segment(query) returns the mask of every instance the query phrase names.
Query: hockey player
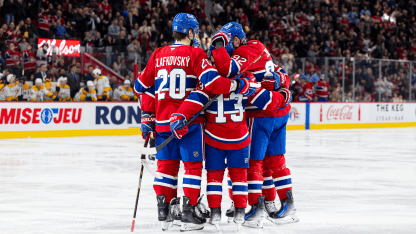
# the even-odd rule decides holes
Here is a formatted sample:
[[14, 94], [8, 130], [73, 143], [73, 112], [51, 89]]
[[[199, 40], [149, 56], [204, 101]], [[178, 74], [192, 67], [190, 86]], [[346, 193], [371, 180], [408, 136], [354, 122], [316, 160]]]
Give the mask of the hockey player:
[[44, 97], [51, 97], [54, 95], [46, 89], [45, 86], [40, 78], [37, 78], [35, 81], [35, 85], [34, 85], [31, 87], [30, 98], [31, 101], [43, 101], [44, 99]]
[[94, 82], [95, 85], [97, 90], [97, 100], [100, 101], [110, 101], [110, 99], [112, 96], [112, 89], [109, 84], [109, 81], [107, 77], [103, 75], [101, 75], [101, 70], [97, 68], [93, 70], [93, 75], [95, 79]]
[[80, 89], [75, 95], [73, 99], [73, 101], [79, 102], [80, 100], [81, 102], [81, 96], [84, 92], [84, 89], [89, 89], [86, 87], [81, 87]]
[[81, 93], [80, 96], [80, 101], [96, 101], [98, 100], [96, 94], [96, 90], [94, 88], [94, 82], [90, 81], [87, 82], [87, 87], [83, 89], [82, 95]]
[[314, 92], [314, 83], [309, 81], [310, 78], [302, 75], [301, 80], [302, 87], [301, 91], [298, 101], [303, 102], [309, 103], [312, 102], [315, 93]]
[[[154, 189], [157, 195], [158, 209], [158, 218], [162, 223], [162, 228], [166, 229], [165, 221], [167, 220], [169, 212], [170, 202], [177, 204], [177, 177], [181, 159], [184, 164], [185, 172], [183, 180], [183, 186], [184, 194], [181, 218], [182, 224], [181, 231], [196, 230], [202, 229], [206, 219], [196, 209], [200, 192], [202, 169], [202, 162], [204, 153], [203, 130], [202, 124], [205, 120], [200, 115], [187, 127], [188, 133], [185, 137], [180, 130], [181, 124], [186, 118], [182, 115], [173, 115], [192, 91], [196, 90], [198, 84], [215, 95], [237, 90], [240, 83], [240, 90], [248, 90], [248, 83], [235, 81], [219, 76], [216, 69], [209, 62], [205, 52], [201, 49], [192, 47], [199, 32], [198, 22], [193, 15], [185, 13], [180, 13], [175, 16], [172, 25], [175, 42], [172, 46], [167, 46], [159, 48], [153, 52], [145, 69], [135, 82], [134, 90], [138, 95], [142, 95], [142, 122], [141, 129], [145, 138], [151, 132], [156, 132], [156, 145], [160, 145], [164, 141], [173, 133], [177, 139], [173, 140], [157, 153], [157, 172], [163, 179], [155, 178]], [[196, 93], [194, 98], [207, 100], [207, 95], [200, 93]], [[143, 95], [147, 90], [155, 88], [155, 96]], [[197, 99], [195, 103], [201, 103]]]
[[[44, 95], [43, 100], [44, 101], [59, 101], [59, 97], [58, 99], [55, 93], [56, 93], [56, 89], [55, 85], [53, 85], [49, 78], [44, 78], [44, 86], [48, 93]], [[53, 95], [49, 95], [49, 93], [51, 94]]]
[[[285, 154], [285, 133], [290, 105], [286, 105], [282, 110], [267, 111], [258, 109], [256, 106], [248, 106], [247, 118], [252, 141], [250, 148], [250, 167], [248, 171], [249, 195], [248, 202], [252, 209], [246, 214], [246, 221], [245, 225], [253, 227], [262, 227], [262, 220], [264, 216], [264, 207], [266, 208], [269, 217], [274, 222], [290, 213], [284, 211], [287, 207], [283, 206], [278, 212], [274, 204], [275, 194], [276, 196], [275, 186], [283, 205], [290, 202], [290, 209], [294, 211], [293, 200], [290, 191], [288, 196], [285, 191], [291, 190], [290, 170], [285, 167], [284, 152]], [[263, 88], [270, 90], [288, 89], [290, 84], [289, 78], [281, 68], [274, 65], [264, 45], [258, 41], [252, 41], [246, 42], [245, 34], [241, 26], [238, 23], [232, 22], [225, 25], [217, 34], [213, 36], [213, 45], [220, 48], [212, 50], [213, 57], [218, 70], [221, 75], [233, 76], [246, 67], [264, 51], [266, 51], [266, 55], [253, 66], [250, 69], [256, 77], [257, 82], [261, 82]], [[233, 207], [227, 212], [227, 217], [232, 215]], [[272, 174], [275, 181], [282, 181], [273, 184], [271, 180]], [[264, 172], [266, 179], [262, 178]], [[266, 201], [265, 201], [262, 195], [264, 193]], [[285, 183], [283, 187], [279, 183]], [[232, 52], [232, 58], [229, 56]], [[221, 47], [222, 44], [227, 46]]]
[[63, 77], [61, 76], [58, 80], [58, 85], [56, 88], [56, 94], [59, 99], [59, 101], [71, 101], [70, 92], [70, 88], [67, 84], [67, 77]]
[[329, 85], [328, 81], [325, 80], [325, 75], [323, 74], [321, 74], [320, 79], [316, 84], [316, 95], [318, 99], [318, 102], [327, 102], [328, 96]]
[[[134, 95], [133, 90], [130, 85], [130, 80], [125, 80], [123, 86], [119, 86], [118, 91], [117, 97], [118, 96], [117, 100], [128, 101], [136, 101], [138, 100], [137, 96]], [[116, 96], [115, 92], [114, 91], [114, 96]]]
[[18, 101], [18, 97], [23, 94], [22, 93], [21, 87], [22, 88], [19, 82], [14, 74], [10, 74], [7, 76], [7, 80], [8, 84], [7, 86], [10, 91], [11, 95], [12, 95], [11, 100], [12, 101]]
[[[286, 106], [290, 100], [290, 92], [286, 89], [282, 89], [277, 92], [270, 92], [264, 89], [249, 88], [248, 90], [239, 90], [226, 94], [220, 95], [215, 103], [209, 106], [205, 112], [207, 120], [205, 125], [206, 161], [205, 165], [207, 172], [207, 197], [209, 205], [211, 209], [211, 217], [210, 222], [216, 226], [220, 223], [221, 217], [222, 183], [225, 169], [227, 166], [231, 177], [233, 194], [233, 200], [235, 205], [234, 222], [240, 225], [244, 222], [244, 213], [247, 203], [249, 186], [247, 183], [247, 169], [249, 165], [249, 149], [250, 139], [245, 117], [245, 108], [248, 103], [255, 105], [261, 109], [271, 111]], [[213, 95], [201, 85], [197, 91], [191, 93], [176, 113], [172, 114], [172, 118], [178, 115], [182, 116], [181, 121], [171, 121], [171, 127], [174, 132], [176, 128], [181, 130], [180, 137], [186, 134], [187, 128], [183, 125], [196, 113], [198, 113], [206, 102], [215, 95]], [[201, 94], [206, 94], [208, 97], [200, 98]], [[253, 83], [247, 79], [243, 79], [244, 82]]]
[[0, 73], [0, 101], [12, 101], [12, 99], [13, 97], [11, 92], [7, 85], [3, 83], [3, 81], [2, 77], [4, 77], [3, 73]]

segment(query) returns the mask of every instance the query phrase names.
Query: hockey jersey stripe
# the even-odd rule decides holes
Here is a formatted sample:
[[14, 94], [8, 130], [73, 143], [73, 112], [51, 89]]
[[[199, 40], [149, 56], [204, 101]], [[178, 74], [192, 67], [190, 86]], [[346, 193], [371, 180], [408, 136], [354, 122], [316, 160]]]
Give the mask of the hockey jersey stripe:
[[169, 120], [168, 119], [167, 122], [163, 121], [159, 122], [160, 121], [156, 121], [156, 125], [161, 126], [171, 125], [170, 124]]
[[229, 71], [227, 77], [232, 77], [238, 74], [241, 68], [240, 67], [238, 63], [233, 59], [231, 59]]
[[201, 73], [199, 77], [200, 82], [206, 87], [213, 83], [216, 79], [220, 78], [222, 76], [219, 76], [217, 70], [212, 68], [210, 68]]
[[265, 110], [271, 102], [272, 98], [272, 92], [270, 92], [266, 90], [263, 89], [260, 93], [255, 96], [251, 102], [254, 105], [260, 109]]
[[140, 78], [137, 78], [134, 84], [134, 89], [135, 93], [142, 94], [147, 91], [150, 87], [149, 86], [145, 86], [139, 79]]
[[286, 189], [287, 188], [291, 188], [292, 186], [292, 184], [286, 184], [288, 185], [284, 185], [276, 187], [276, 190]]
[[212, 139], [222, 143], [239, 143], [244, 141], [249, 137], [249, 133], [247, 132], [243, 137], [235, 139], [227, 139], [216, 136], [207, 130], [205, 128], [205, 133], [206, 133], [208, 137], [212, 138]]
[[[159, 90], [164, 91], [169, 91], [170, 80], [171, 78], [169, 77], [167, 81], [161, 89], [160, 87], [164, 79], [157, 78], [159, 79], [155, 79], [155, 87], [158, 93], [159, 93]], [[197, 84], [197, 80], [195, 78], [187, 76], [186, 81], [186, 91], [190, 91], [195, 90], [196, 84]], [[176, 90], [179, 91], [180, 83], [181, 79], [176, 79]]]
[[288, 179], [277, 181], [274, 182], [276, 188], [277, 187], [287, 185], [292, 184], [291, 178]]
[[185, 101], [190, 101], [203, 106], [206, 102], [207, 103], [209, 98], [208, 97], [205, 93], [196, 91], [197, 92], [192, 92]]
[[177, 185], [177, 179], [173, 179], [165, 177], [162, 177], [162, 179], [158, 179], [156, 176], [154, 180], [156, 182], [164, 183], [172, 185]]
[[153, 185], [156, 185], [168, 187], [173, 189], [177, 189], [177, 185], [172, 185], [167, 183], [159, 182], [154, 182]]
[[[263, 186], [268, 186], [273, 185], [274, 187], [274, 183], [272, 179], [268, 179], [264, 178]], [[267, 177], [270, 178], [272, 177]]]
[[185, 186], [185, 184], [190, 185], [196, 185], [200, 186], [201, 184], [201, 180], [188, 178], [183, 178], [183, 186]]
[[292, 175], [286, 175], [288, 176], [283, 176], [278, 178], [274, 178], [273, 180], [274, 182], [287, 179], [292, 177], [290, 176]]
[[207, 187], [207, 192], [210, 191], [222, 191], [222, 186], [220, 185], [212, 185], [208, 184]]
[[[262, 181], [249, 181], [248, 184], [248, 192], [251, 193], [261, 193], [262, 191]], [[252, 182], [257, 182], [255, 183]]]
[[245, 185], [234, 185], [233, 183], [232, 187], [233, 193], [234, 195], [234, 192], [248, 192], [248, 188], [247, 184]]

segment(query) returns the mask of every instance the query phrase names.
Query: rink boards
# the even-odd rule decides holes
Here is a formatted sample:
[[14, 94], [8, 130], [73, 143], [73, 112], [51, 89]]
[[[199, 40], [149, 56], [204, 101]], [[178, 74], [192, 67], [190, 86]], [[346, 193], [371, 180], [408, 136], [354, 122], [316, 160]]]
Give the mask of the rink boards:
[[0, 139], [12, 138], [43, 137], [61, 137], [84, 136], [108, 136], [137, 135], [141, 134], [140, 129], [141, 111], [137, 102], [96, 102], [92, 103], [84, 102], [73, 103], [51, 102], [35, 103], [37, 102], [10, 102], [8, 103], [1, 103], [0, 110]]
[[[140, 128], [141, 110], [137, 102], [123, 102], [67, 103], [45, 102], [41, 103], [31, 102], [2, 102], [0, 108], [0, 139], [20, 138], [92, 136], [141, 135]], [[309, 104], [301, 103], [292, 103], [287, 129], [292, 130], [317, 129], [377, 128], [405, 127], [416, 126], [416, 103], [313, 103]]]

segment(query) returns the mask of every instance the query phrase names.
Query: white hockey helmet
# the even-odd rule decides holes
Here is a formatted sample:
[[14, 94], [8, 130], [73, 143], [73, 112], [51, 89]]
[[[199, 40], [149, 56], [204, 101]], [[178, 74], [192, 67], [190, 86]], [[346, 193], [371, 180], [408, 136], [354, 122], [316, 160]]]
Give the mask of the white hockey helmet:
[[93, 70], [93, 75], [101, 75], [101, 70], [98, 68], [97, 68]]
[[61, 76], [58, 80], [58, 82], [57, 80], [58, 84], [62, 83], [60, 82], [63, 81], [67, 82], [67, 77], [65, 77]]
[[95, 87], [94, 82], [92, 81], [87, 81], [87, 86], [90, 87]]
[[124, 84], [131, 84], [130, 80], [126, 80], [125, 79]]
[[13, 77], [17, 77], [13, 74], [9, 74], [7, 77], [7, 82], [11, 82], [11, 80]]
[[41, 78], [38, 78], [35, 80], [35, 84], [41, 83], [40, 84], [42, 83], [42, 79]]
[[4, 77], [4, 74], [2, 73], [0, 73], [0, 78]]

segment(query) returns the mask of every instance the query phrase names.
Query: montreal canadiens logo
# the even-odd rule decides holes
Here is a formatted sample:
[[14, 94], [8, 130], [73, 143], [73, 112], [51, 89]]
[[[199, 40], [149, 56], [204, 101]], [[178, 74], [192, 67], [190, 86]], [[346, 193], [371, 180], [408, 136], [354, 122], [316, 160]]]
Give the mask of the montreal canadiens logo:
[[289, 113], [289, 117], [291, 121], [294, 121], [299, 118], [299, 113], [297, 109], [293, 107], [292, 107], [290, 112]]
[[49, 109], [44, 109], [41, 113], [41, 119], [43, 123], [48, 124], [52, 121], [53, 115], [51, 110]]

